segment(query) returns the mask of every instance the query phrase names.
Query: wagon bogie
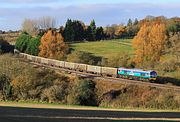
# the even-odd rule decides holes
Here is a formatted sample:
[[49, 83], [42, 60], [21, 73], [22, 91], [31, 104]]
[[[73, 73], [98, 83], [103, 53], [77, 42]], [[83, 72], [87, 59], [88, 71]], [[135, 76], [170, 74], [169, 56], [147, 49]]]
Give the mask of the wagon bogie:
[[27, 58], [28, 55], [24, 53], [20, 53], [22, 58], [28, 59]]
[[48, 59], [48, 65], [53, 66], [55, 66], [55, 63], [56, 61], [52, 59]]
[[41, 62], [42, 64], [46, 64], [47, 66], [48, 62], [48, 59], [44, 58], [41, 58]]
[[31, 59], [29, 59], [33, 62], [36, 62], [36, 56], [31, 56]]
[[41, 63], [41, 57], [36, 56], [36, 63]]
[[65, 63], [66, 62], [62, 61], [55, 60], [55, 66], [57, 67], [64, 68], [65, 67]]
[[65, 68], [75, 70], [75, 63], [69, 62], [65, 62]]
[[28, 53], [27, 56], [27, 60], [32, 61], [33, 60], [33, 56], [29, 55]]
[[82, 72], [86, 72], [87, 70], [87, 64], [83, 64], [75, 63], [75, 69]]

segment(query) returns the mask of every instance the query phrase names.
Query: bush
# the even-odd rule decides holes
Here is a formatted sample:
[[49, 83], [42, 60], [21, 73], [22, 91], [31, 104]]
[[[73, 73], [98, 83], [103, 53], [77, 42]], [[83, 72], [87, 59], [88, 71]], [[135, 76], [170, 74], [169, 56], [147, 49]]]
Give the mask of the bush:
[[0, 55], [0, 74], [6, 74], [10, 79], [14, 79], [16, 77], [20, 74], [21, 74], [24, 69], [28, 69], [26, 68], [30, 66], [29, 65], [22, 62], [21, 62], [15, 58], [14, 59], [12, 54], [3, 54], [5, 55]]
[[85, 80], [80, 80], [76, 81], [71, 90], [70, 88], [69, 91], [70, 89], [69, 94], [67, 100], [67, 101], [69, 104], [82, 105], [88, 105], [93, 106], [97, 105], [95, 92], [94, 91], [95, 87], [95, 83], [92, 81], [87, 79]]
[[62, 80], [64, 79], [58, 79], [54, 80], [52, 85], [47, 88], [44, 89], [41, 95], [41, 100], [44, 101], [51, 103], [52, 102], [61, 102], [65, 103], [66, 101], [66, 97], [68, 93], [67, 87], [68, 89], [68, 84], [67, 80], [68, 81], [66, 77], [62, 76], [61, 78], [65, 77], [64, 78], [66, 79]]
[[0, 100], [7, 100], [11, 95], [11, 91], [10, 78], [5, 75], [6, 74], [0, 74]]
[[0, 39], [0, 54], [11, 52], [13, 52], [14, 47], [7, 42], [7, 41]]

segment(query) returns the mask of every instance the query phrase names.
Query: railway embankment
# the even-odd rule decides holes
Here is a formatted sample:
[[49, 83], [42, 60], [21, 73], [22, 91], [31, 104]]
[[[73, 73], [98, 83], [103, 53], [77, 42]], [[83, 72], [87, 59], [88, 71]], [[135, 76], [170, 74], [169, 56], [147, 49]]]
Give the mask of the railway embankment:
[[[15, 58], [11, 55], [4, 55], [0, 57], [0, 74], [1, 86], [7, 86], [0, 90], [0, 100], [27, 101], [34, 101], [52, 103], [57, 103], [78, 105], [93, 106], [107, 107], [118, 108], [137, 108], [160, 109], [173, 109], [180, 110], [180, 96], [179, 92], [173, 89], [167, 89], [159, 88], [147, 85], [130, 84], [121, 82], [111, 82], [107, 79], [102, 79], [91, 77], [81, 77], [76, 74], [77, 73], [69, 74], [65, 71], [61, 71], [57, 72], [57, 70], [45, 67], [46, 66], [40, 66], [33, 64], [23, 62]], [[140, 80], [138, 84], [141, 84]]]

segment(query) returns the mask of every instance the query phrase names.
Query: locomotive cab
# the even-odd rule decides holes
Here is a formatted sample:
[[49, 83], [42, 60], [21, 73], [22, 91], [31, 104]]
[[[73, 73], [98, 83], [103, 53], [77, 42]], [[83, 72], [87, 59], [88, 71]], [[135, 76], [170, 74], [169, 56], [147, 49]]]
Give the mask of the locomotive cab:
[[153, 71], [151, 71], [150, 74], [150, 80], [156, 80], [157, 76], [157, 72]]

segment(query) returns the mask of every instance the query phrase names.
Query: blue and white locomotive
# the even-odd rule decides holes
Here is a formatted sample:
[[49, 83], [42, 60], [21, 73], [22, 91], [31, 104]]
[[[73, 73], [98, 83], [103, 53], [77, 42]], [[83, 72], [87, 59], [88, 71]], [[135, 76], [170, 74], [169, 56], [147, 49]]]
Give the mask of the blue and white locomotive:
[[131, 79], [140, 80], [156, 80], [157, 76], [157, 72], [153, 71], [154, 70], [145, 71], [141, 69], [132, 69], [122, 68], [118, 68], [117, 75], [118, 77]]

